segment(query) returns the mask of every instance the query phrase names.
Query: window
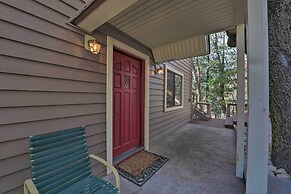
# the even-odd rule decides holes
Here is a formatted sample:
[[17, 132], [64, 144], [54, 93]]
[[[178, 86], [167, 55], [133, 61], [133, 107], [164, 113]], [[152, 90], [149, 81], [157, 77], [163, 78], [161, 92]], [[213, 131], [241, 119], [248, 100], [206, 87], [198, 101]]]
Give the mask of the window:
[[164, 110], [167, 111], [174, 110], [176, 109], [183, 108], [183, 74], [169, 67], [166, 67], [165, 70], [165, 91]]

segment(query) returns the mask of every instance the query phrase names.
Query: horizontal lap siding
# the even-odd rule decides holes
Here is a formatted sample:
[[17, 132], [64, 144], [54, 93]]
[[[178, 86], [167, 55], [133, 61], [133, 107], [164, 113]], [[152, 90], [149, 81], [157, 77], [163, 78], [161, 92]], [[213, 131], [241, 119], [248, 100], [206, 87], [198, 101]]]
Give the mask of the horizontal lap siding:
[[[0, 111], [0, 193], [23, 193], [23, 182], [31, 176], [29, 154], [28, 136], [48, 133], [85, 125], [89, 152], [105, 158], [106, 154], [106, 66], [106, 35], [99, 33], [95, 34], [103, 45], [100, 55], [94, 55], [83, 48], [84, 33], [66, 24], [70, 16], [76, 14], [77, 10], [84, 5], [84, 1], [78, 0], [62, 0], [54, 1], [38, 0], [34, 1], [30, 0], [21, 1], [17, 0], [5, 0], [0, 3]], [[94, 174], [104, 175], [106, 170], [102, 165], [92, 162]]]
[[[28, 136], [53, 132], [85, 125], [89, 152], [96, 154], [104, 158], [106, 157], [106, 34], [152, 57], [150, 50], [135, 40], [107, 24], [98, 29], [94, 34], [102, 46], [100, 54], [94, 55], [84, 49], [84, 33], [66, 24], [71, 16], [76, 14], [77, 10], [91, 0], [58, 0], [54, 1], [40, 0], [2, 0], [0, 4], [0, 116], [0, 193], [23, 193], [23, 182], [31, 176], [30, 169]], [[150, 141], [152, 145], [188, 122], [190, 118], [190, 107], [188, 101], [190, 96], [191, 74], [191, 66], [187, 59], [180, 62], [170, 62], [171, 66], [185, 74], [185, 84], [184, 109], [163, 113], [164, 78], [160, 74], [150, 78]], [[104, 175], [106, 169], [96, 162], [92, 162], [94, 174]]]
[[175, 110], [166, 112], [165, 113], [163, 109], [164, 103], [164, 75], [156, 75], [150, 78], [150, 114], [149, 116], [150, 120], [149, 125], [150, 123], [150, 144], [151, 146], [158, 142], [163, 140], [166, 136], [174, 132], [190, 121], [190, 104], [188, 100], [190, 98], [191, 94], [192, 67], [190, 59], [183, 59], [185, 60], [180, 60], [163, 63], [166, 65], [171, 67], [184, 74], [184, 97], [183, 101], [184, 105], [182, 109]]

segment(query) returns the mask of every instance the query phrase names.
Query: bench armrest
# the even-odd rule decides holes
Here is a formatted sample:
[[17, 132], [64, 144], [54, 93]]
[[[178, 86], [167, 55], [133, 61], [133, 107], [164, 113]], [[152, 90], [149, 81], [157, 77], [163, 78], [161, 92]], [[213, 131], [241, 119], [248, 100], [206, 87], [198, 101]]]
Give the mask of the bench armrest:
[[116, 188], [120, 190], [120, 177], [115, 167], [103, 159], [95, 155], [90, 154], [89, 156], [94, 159], [98, 161], [108, 167], [114, 174], [116, 181]]
[[24, 184], [24, 194], [39, 194], [39, 193], [36, 187], [31, 179], [29, 179], [25, 181]]

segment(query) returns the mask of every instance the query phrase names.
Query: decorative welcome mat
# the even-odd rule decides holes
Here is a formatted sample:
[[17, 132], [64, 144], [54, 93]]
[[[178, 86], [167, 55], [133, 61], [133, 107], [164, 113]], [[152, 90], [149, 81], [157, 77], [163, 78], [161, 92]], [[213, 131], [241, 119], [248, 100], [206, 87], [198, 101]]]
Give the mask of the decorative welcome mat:
[[162, 156], [157, 155], [153, 153], [147, 152], [143, 150], [139, 152], [127, 159], [116, 165], [116, 167], [120, 175], [131, 181], [139, 186], [141, 186], [151, 178], [168, 160], [168, 159]]

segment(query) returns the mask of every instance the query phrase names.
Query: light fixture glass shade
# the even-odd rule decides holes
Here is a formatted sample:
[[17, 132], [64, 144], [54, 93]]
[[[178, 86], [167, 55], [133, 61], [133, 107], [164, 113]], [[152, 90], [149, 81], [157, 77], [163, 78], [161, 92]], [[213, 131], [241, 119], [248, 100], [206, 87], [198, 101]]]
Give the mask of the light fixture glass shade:
[[90, 40], [88, 41], [88, 45], [90, 49], [90, 51], [94, 54], [98, 54], [100, 52], [101, 46], [97, 41], [98, 40]]
[[157, 73], [161, 75], [162, 74], [164, 74], [164, 69], [162, 67], [158, 67], [157, 69]]

